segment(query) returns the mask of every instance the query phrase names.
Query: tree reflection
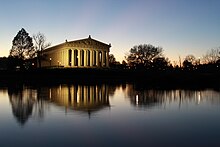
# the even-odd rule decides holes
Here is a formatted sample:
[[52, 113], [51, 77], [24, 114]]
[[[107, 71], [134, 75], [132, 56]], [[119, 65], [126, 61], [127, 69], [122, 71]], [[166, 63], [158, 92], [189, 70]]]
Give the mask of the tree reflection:
[[19, 86], [17, 85], [15, 86], [13, 88], [13, 86], [8, 89], [8, 93], [10, 102], [12, 107], [12, 110], [13, 114], [17, 120], [21, 125], [24, 125], [27, 121], [29, 117], [30, 116], [31, 116], [33, 110], [33, 106], [35, 101], [36, 96], [34, 91], [25, 89], [23, 89], [23, 86]]
[[220, 93], [219, 91], [207, 90], [188, 90], [184, 89], [178, 90], [180, 89], [174, 90], [154, 89], [143, 89], [139, 87], [138, 88], [134, 85], [127, 85], [126, 95], [130, 100], [131, 104], [137, 107], [142, 108], [149, 108], [157, 106], [161, 106], [166, 107], [166, 103], [167, 104], [174, 102], [181, 108], [182, 105], [185, 104], [193, 103], [197, 105], [203, 102], [220, 105]]

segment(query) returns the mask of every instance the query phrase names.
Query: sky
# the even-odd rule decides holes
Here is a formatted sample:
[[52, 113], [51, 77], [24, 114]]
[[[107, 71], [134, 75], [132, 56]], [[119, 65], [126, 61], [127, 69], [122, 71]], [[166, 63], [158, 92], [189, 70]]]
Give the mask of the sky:
[[13, 39], [22, 27], [28, 32], [30, 36], [39, 32], [43, 33], [46, 37], [48, 41], [55, 45], [62, 43], [67, 39], [69, 41], [86, 38], [90, 35], [93, 38], [111, 45], [110, 53], [115, 55], [116, 59], [121, 62], [125, 56], [129, 54], [129, 50], [135, 45], [144, 44], [150, 44], [162, 47], [164, 51], [164, 55], [169, 58], [171, 62], [179, 60], [179, 55], [182, 59], [187, 55], [192, 54], [198, 58], [205, 54], [209, 50], [220, 46], [220, 0], [1, 0], [0, 9], [0, 57], [8, 56], [11, 48]]

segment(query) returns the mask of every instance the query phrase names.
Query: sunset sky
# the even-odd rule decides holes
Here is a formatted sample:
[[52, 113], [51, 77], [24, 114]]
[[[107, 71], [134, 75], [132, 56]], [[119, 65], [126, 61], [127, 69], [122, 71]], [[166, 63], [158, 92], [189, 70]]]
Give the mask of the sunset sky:
[[48, 41], [55, 45], [64, 42], [66, 39], [70, 41], [72, 40], [86, 38], [90, 35], [95, 39], [112, 44], [110, 53], [114, 54], [118, 61], [122, 61], [132, 46], [139, 44], [150, 44], [163, 47], [165, 56], [169, 58], [171, 61], [178, 60], [179, 56], [182, 58], [191, 53], [197, 57], [202, 57], [209, 49], [219, 47], [220, 45], [220, 0], [2, 0], [0, 6], [0, 56], [8, 56], [12, 44], [12, 40], [20, 29], [24, 27], [31, 36], [39, 31], [45, 34]]

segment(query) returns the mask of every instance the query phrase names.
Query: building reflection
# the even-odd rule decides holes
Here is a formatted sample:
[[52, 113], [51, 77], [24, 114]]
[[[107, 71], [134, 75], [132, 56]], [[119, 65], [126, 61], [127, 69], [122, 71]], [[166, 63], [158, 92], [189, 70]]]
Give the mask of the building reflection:
[[106, 85], [92, 85], [94, 86], [88, 85], [60, 85], [57, 87], [41, 89], [41, 92], [45, 94], [44, 95], [41, 99], [45, 99], [46, 98], [57, 105], [62, 106], [64, 106], [67, 111], [70, 110], [76, 110], [84, 112], [88, 112], [90, 114], [91, 112], [99, 110], [103, 108], [108, 107], [110, 106], [109, 101], [109, 93], [108, 86]]
[[29, 88], [22, 85], [18, 86], [10, 86], [8, 89], [8, 93], [12, 109], [13, 114], [20, 124], [23, 126], [30, 116], [34, 118], [42, 119], [49, 108], [51, 103], [52, 103], [62, 108], [66, 113], [70, 112], [76, 112], [74, 111], [80, 112], [87, 113], [90, 117], [93, 112], [98, 111], [104, 108], [110, 108], [109, 97], [109, 90], [108, 85], [103, 84], [101, 85], [61, 85], [50, 87], [45, 87]]

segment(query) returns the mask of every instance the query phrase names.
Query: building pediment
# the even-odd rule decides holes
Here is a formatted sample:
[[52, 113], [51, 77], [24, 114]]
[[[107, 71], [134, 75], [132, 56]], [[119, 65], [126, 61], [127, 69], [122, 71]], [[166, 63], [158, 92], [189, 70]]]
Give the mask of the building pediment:
[[75, 47], [90, 48], [101, 48], [99, 49], [104, 48], [109, 48], [112, 46], [107, 44], [106, 44], [90, 38], [90, 37], [87, 39], [85, 39], [73, 41], [68, 42], [68, 40], [65, 45], [69, 47]]

